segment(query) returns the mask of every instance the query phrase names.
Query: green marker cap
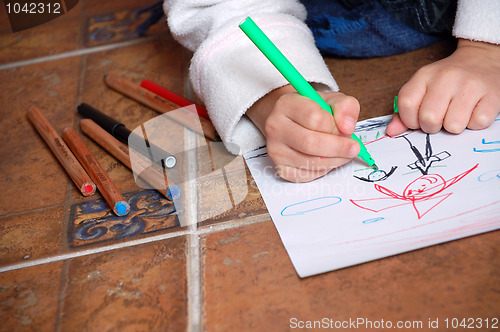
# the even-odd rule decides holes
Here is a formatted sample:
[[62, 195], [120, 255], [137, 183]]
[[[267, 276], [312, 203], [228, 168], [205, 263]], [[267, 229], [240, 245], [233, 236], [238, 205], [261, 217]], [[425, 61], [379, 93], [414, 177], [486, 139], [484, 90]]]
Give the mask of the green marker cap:
[[399, 113], [398, 107], [397, 104], [398, 96], [395, 96], [393, 106], [394, 113]]

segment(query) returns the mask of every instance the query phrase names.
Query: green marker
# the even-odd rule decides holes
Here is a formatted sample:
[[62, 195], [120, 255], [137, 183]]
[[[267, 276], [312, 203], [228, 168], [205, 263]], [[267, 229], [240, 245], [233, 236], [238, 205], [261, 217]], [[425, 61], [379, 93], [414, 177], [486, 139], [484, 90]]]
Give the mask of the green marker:
[[[323, 109], [333, 115], [332, 109], [296, 69], [289, 61], [255, 23], [249, 16], [239, 25], [241, 29], [269, 60], [297, 91], [301, 95], [309, 98], [318, 103], [321, 107]], [[354, 133], [351, 138], [355, 140], [360, 144], [360, 151], [358, 156], [366, 162], [370, 166], [372, 166], [378, 169], [373, 159], [359, 138]]]
[[394, 113], [399, 113], [398, 106], [397, 107], [397, 102], [398, 96], [395, 96], [394, 101], [393, 107]]

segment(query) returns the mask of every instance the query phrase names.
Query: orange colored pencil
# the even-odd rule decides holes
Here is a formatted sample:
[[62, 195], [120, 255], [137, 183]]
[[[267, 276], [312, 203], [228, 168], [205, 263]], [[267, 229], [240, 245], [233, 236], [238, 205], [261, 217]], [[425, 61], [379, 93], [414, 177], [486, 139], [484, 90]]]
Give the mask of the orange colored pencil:
[[92, 196], [96, 191], [96, 186], [84, 169], [64, 142], [41, 111], [41, 110], [34, 106], [30, 106], [27, 115], [28, 118], [40, 135], [66, 171], [84, 197], [85, 196]]
[[[211, 121], [199, 116], [193, 112], [188, 111], [184, 108], [179, 109], [179, 106], [162, 97], [138, 85], [127, 79], [115, 74], [109, 74], [104, 77], [105, 82], [108, 86], [121, 93], [147, 106], [160, 113], [167, 113], [174, 110], [178, 110], [169, 114], [169, 118], [179, 123], [184, 126], [197, 132], [214, 141], [220, 141], [216, 130]], [[192, 125], [199, 122], [201, 126], [201, 130]]]
[[121, 216], [128, 214], [130, 207], [109, 177], [100, 165], [77, 133], [73, 128], [64, 128], [62, 136], [64, 140], [76, 156], [95, 183], [106, 201], [115, 213], [116, 215]]

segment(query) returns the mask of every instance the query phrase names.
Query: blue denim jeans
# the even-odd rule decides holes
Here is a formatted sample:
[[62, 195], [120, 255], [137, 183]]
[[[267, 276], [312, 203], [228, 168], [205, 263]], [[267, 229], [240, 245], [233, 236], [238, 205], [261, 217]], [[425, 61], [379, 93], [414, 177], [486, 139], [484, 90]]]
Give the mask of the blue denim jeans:
[[358, 58], [388, 56], [408, 52], [430, 45], [440, 40], [451, 31], [457, 1], [447, 0], [439, 0], [433, 1], [427, 0], [370, 0], [301, 0], [308, 12], [307, 23], [314, 35], [318, 48], [325, 54]]

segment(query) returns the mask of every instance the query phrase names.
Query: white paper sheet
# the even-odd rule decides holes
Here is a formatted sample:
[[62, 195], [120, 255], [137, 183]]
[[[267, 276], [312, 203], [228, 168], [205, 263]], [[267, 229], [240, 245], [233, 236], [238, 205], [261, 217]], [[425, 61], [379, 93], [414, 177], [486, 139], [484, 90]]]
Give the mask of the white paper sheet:
[[362, 139], [381, 171], [374, 173], [358, 158], [315, 181], [301, 184], [290, 183], [277, 177], [273, 163], [264, 148], [248, 153], [244, 156], [299, 277], [305, 277], [436, 244], [500, 228], [500, 116], [487, 130], [475, 131], [467, 130], [458, 136], [442, 132], [431, 136], [417, 130], [394, 139], [384, 135], [386, 125], [391, 117], [382, 117], [360, 122], [356, 133]]

